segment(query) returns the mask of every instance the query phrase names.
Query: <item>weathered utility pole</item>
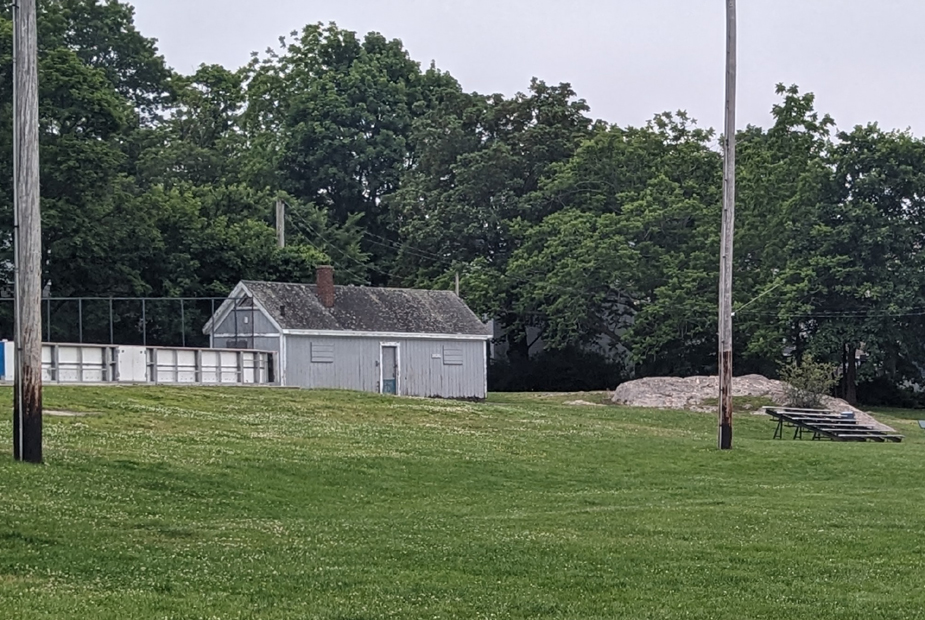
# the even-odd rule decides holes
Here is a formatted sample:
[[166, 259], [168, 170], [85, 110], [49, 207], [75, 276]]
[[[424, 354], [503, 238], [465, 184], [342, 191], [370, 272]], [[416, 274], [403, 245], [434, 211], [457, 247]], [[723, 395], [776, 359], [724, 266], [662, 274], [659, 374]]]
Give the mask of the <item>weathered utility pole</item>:
[[455, 293], [458, 298], [460, 294], [460, 278], [458, 270], [455, 274]]
[[42, 463], [42, 388], [41, 365], [42, 350], [41, 327], [41, 238], [39, 156], [37, 27], [36, 0], [14, 0], [13, 8], [14, 26], [13, 62], [14, 66], [14, 162], [15, 329], [14, 448], [14, 458], [33, 463]]
[[285, 204], [283, 200], [278, 198], [276, 202], [275, 221], [276, 224], [277, 240], [278, 247], [282, 248], [285, 247]]
[[723, 198], [719, 295], [719, 342], [718, 353], [719, 375], [719, 417], [718, 448], [723, 449], [732, 449], [732, 267], [735, 201], [735, 164], [736, 46], [736, 0], [726, 0], [726, 57]]

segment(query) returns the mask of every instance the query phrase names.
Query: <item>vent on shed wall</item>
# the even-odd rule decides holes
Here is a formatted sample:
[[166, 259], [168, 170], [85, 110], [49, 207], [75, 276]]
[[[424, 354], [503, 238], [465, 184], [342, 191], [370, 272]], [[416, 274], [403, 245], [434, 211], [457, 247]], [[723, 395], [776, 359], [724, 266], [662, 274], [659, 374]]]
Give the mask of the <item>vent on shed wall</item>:
[[311, 343], [310, 347], [311, 353], [311, 363], [333, 363], [334, 359], [334, 348], [333, 344]]
[[463, 365], [463, 352], [461, 348], [445, 346], [443, 350], [443, 361], [444, 365]]

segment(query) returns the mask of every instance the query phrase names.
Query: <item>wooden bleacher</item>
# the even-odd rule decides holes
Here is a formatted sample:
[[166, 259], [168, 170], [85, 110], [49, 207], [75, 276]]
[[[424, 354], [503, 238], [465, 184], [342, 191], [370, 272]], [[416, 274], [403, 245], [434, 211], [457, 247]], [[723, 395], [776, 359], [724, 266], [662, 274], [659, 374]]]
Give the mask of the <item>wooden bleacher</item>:
[[858, 422], [852, 413], [840, 413], [828, 410], [790, 408], [773, 406], [762, 408], [777, 422], [774, 438], [782, 440], [785, 428], [794, 428], [793, 439], [801, 439], [805, 433], [811, 433], [813, 440], [829, 439], [835, 441], [852, 441], [901, 442], [904, 436], [898, 433], [885, 431]]

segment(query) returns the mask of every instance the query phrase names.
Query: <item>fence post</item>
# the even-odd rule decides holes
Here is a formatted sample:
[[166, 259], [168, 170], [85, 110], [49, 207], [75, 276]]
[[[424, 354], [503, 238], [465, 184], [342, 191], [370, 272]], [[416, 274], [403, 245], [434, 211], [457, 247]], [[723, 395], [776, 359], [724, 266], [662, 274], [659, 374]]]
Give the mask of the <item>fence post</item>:
[[83, 344], [83, 321], [82, 304], [83, 298], [78, 298], [78, 312], [79, 334], [79, 343]]
[[158, 383], [157, 361], [156, 354], [156, 350], [152, 348], [148, 348], [146, 351], [147, 364], [148, 370], [148, 382], [156, 384]]
[[114, 324], [113, 311], [113, 300], [111, 296], [109, 299], [109, 321], [110, 343], [111, 345], [114, 344], [114, 327], [113, 322]]
[[186, 348], [185, 327], [185, 317], [184, 300], [182, 297], [180, 300], [181, 326], [181, 337], [182, 347]]
[[146, 300], [142, 297], [142, 318], [143, 340], [143, 346], [147, 346], [146, 335]]
[[214, 336], [216, 332], [217, 326], [215, 322], [215, 298], [211, 298], [211, 312], [210, 319], [212, 322], [209, 338], [209, 348], [215, 348], [214, 340]]

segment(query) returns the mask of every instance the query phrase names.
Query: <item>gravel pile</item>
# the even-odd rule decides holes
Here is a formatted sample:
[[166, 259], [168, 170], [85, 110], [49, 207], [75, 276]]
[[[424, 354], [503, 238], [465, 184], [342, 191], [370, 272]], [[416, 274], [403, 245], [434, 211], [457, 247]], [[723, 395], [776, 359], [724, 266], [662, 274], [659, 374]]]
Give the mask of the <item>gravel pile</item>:
[[[716, 411], [716, 404], [705, 405], [704, 402], [716, 402], [718, 390], [718, 376], [695, 376], [682, 378], [674, 377], [651, 377], [630, 381], [619, 385], [613, 394], [612, 402], [616, 404], [649, 408], [678, 409], [698, 411]], [[784, 383], [758, 375], [747, 375], [733, 378], [733, 396], [765, 397], [779, 405], [786, 405]], [[879, 429], [893, 431], [891, 427], [881, 423], [868, 414], [850, 405], [846, 401], [830, 397], [824, 397], [824, 407], [839, 412], [853, 411], [857, 420], [863, 424], [868, 424]], [[759, 410], [754, 413], [763, 413]]]

